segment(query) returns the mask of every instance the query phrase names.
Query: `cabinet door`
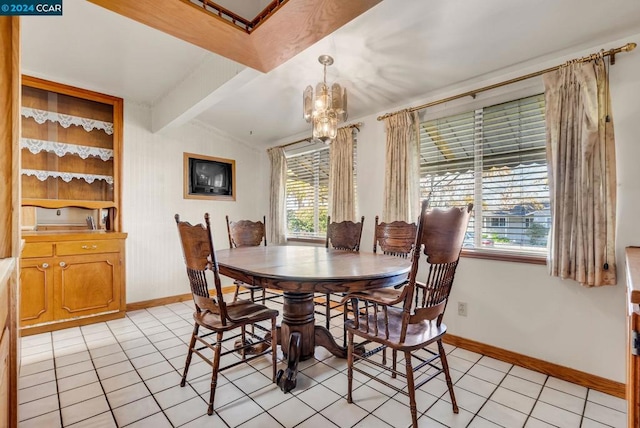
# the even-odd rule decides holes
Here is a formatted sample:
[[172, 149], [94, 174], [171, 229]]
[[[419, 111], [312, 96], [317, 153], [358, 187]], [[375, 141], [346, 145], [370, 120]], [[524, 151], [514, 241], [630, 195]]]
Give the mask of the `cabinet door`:
[[120, 310], [121, 266], [120, 253], [110, 253], [108, 254], [95, 254], [91, 255], [58, 257], [56, 265], [54, 303], [55, 319], [69, 319], [81, 316]]
[[52, 302], [53, 304], [53, 262], [51, 258], [22, 259], [20, 271], [20, 327], [52, 321], [53, 317]]

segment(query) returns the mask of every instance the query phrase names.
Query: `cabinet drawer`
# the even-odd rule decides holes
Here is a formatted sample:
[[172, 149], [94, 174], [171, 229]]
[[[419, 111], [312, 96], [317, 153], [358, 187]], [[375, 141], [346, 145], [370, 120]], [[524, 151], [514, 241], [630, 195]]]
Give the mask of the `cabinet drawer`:
[[26, 243], [23, 248], [21, 256], [23, 258], [42, 257], [53, 256], [53, 243], [44, 243]]
[[58, 256], [71, 255], [77, 255], [97, 253], [112, 253], [120, 251], [120, 240], [99, 240], [95, 241], [85, 241], [63, 242], [56, 243], [57, 248], [56, 252]]

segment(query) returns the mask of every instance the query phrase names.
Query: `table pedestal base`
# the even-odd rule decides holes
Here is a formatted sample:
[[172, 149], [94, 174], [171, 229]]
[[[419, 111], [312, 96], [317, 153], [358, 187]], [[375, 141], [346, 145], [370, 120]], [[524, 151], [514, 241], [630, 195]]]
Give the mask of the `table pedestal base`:
[[347, 357], [347, 349], [338, 345], [328, 330], [324, 327], [315, 325], [313, 293], [298, 293], [284, 292], [283, 318], [280, 329], [280, 344], [284, 354], [289, 348], [290, 335], [294, 332], [299, 332], [301, 336], [299, 358], [302, 361], [313, 357], [315, 346], [321, 346], [327, 349], [335, 356], [343, 358]]

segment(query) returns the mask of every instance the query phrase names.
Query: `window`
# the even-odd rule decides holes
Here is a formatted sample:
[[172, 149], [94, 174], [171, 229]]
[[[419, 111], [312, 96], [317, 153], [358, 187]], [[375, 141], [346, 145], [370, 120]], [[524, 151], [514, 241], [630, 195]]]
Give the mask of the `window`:
[[490, 219], [491, 223], [491, 227], [506, 227], [506, 218], [504, 217], [494, 217]]
[[325, 147], [318, 150], [291, 156], [287, 158], [286, 206], [287, 228], [288, 237], [307, 238], [324, 238], [326, 234], [326, 224], [328, 212], [329, 157], [329, 148]]
[[422, 122], [420, 126], [420, 182], [422, 198], [431, 197], [431, 206], [459, 206], [473, 202], [475, 214], [470, 223], [468, 238], [465, 242], [465, 247], [531, 253], [545, 253], [550, 217], [546, 161], [546, 134], [544, 118], [544, 95], [540, 94], [459, 114]]
[[[327, 145], [321, 143], [307, 147], [306, 152], [291, 154], [287, 157], [286, 207], [287, 234], [288, 238], [325, 238], [328, 211], [329, 175], [329, 159], [330, 151]], [[357, 169], [357, 141], [354, 134], [353, 149], [353, 165], [354, 195], [357, 201], [356, 173]]]

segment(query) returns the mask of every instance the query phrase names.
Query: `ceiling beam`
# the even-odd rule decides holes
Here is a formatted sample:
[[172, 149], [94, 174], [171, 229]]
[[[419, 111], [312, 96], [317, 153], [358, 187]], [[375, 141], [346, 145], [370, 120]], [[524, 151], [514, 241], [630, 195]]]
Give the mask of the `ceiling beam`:
[[178, 126], [189, 121], [217, 102], [224, 96], [229, 96], [229, 92], [222, 89], [230, 87], [236, 89], [245, 84], [248, 76], [257, 76], [259, 72], [245, 67], [238, 63], [219, 56], [212, 55], [207, 57], [199, 66], [195, 68], [179, 83], [160, 99], [155, 101], [152, 110], [152, 132], [157, 132], [167, 127]]
[[177, 0], [88, 0], [93, 3], [127, 17], [259, 71], [268, 72], [331, 33], [383, 0], [290, 0], [254, 31], [249, 34], [231, 25], [223, 19], [204, 11], [196, 5], [189, 2]]

